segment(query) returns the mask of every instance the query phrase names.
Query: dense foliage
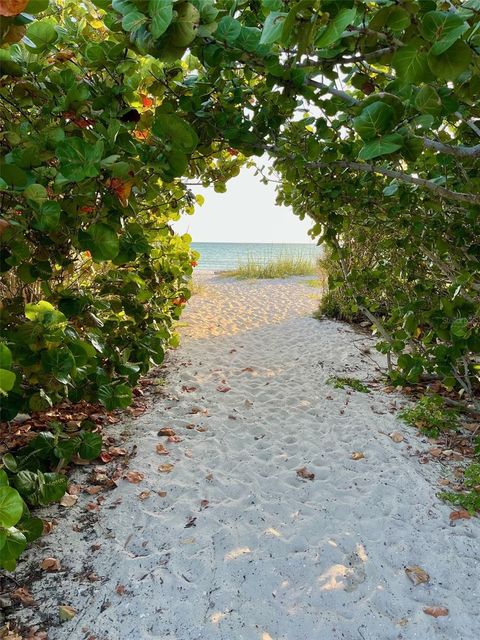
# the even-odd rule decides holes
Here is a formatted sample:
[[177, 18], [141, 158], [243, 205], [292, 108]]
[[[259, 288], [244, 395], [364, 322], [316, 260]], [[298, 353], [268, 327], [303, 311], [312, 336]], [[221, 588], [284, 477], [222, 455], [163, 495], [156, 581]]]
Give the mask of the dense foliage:
[[[99, 400], [109, 409], [125, 407], [131, 401], [131, 387], [151, 364], [161, 362], [166, 346], [176, 343], [173, 328], [188, 297], [188, 280], [196, 256], [189, 250], [189, 238], [176, 236], [169, 225], [183, 212], [194, 212], [193, 184], [213, 185], [220, 192], [248, 158], [269, 153], [282, 180], [278, 200], [292, 206], [297, 215], [314, 219], [312, 235], [330, 247], [336, 265], [331, 271], [331, 288], [341, 287], [353, 313], [365, 313], [381, 337], [379, 348], [390, 355], [394, 382], [417, 381], [424, 373], [442, 378], [445, 385], [472, 397], [478, 379], [480, 335], [479, 301], [480, 107], [477, 98], [480, 86], [480, 0], [429, 0], [297, 0], [179, 0], [0, 0], [0, 123], [1, 270], [0, 341], [0, 387], [2, 418], [11, 419], [17, 412], [43, 409], [60, 400]], [[14, 483], [15, 470], [5, 465], [8, 474], [1, 476], [3, 502], [19, 502], [5, 482]], [[0, 541], [20, 520], [18, 505], [0, 524]]]

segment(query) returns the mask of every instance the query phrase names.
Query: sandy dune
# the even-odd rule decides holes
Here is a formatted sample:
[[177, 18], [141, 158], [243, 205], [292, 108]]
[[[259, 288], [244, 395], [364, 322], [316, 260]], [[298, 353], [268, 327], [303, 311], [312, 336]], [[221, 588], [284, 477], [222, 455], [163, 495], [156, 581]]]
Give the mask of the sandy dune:
[[[71, 529], [86, 513], [89, 496], [82, 496], [61, 526], [43, 540], [44, 548], [30, 551], [30, 559], [59, 554], [66, 573], [47, 575], [31, 587], [39, 606], [35, 618], [56, 622], [58, 604], [69, 604], [79, 612], [72, 621], [50, 628], [49, 640], [376, 640], [475, 640], [480, 636], [478, 559], [480, 550], [480, 530], [476, 519], [449, 524], [449, 508], [436, 497], [439, 467], [420, 465], [415, 452], [428, 446], [394, 416], [403, 398], [383, 392], [380, 383], [368, 394], [333, 388], [326, 380], [333, 375], [346, 375], [373, 382], [378, 376], [370, 354], [362, 352], [373, 343], [340, 323], [312, 319], [318, 293], [298, 280], [238, 283], [205, 275], [201, 292], [193, 298], [185, 314], [182, 346], [172, 357], [163, 397], [142, 417], [124, 427], [132, 432], [129, 442], [139, 447], [130, 467], [146, 475], [140, 485], [121, 481], [119, 488], [107, 494], [97, 522], [82, 535]], [[430, 583], [414, 586], [405, 573], [406, 565], [420, 565], [430, 576]], [[161, 427], [172, 427], [183, 440], [174, 444], [156, 434]], [[448, 607], [448, 616], [435, 618], [423, 613], [424, 606]], [[296, 471], [303, 467], [316, 475], [313, 480], [299, 478]], [[396, 444], [387, 435], [394, 430], [403, 432], [405, 440]], [[160, 457], [154, 449], [162, 441], [171, 454]], [[101, 579], [91, 583], [84, 574], [94, 571]], [[137, 496], [143, 489], [152, 491], [144, 502]], [[158, 469], [163, 464], [175, 465], [169, 473]], [[353, 460], [352, 452], [362, 452], [365, 458]]]

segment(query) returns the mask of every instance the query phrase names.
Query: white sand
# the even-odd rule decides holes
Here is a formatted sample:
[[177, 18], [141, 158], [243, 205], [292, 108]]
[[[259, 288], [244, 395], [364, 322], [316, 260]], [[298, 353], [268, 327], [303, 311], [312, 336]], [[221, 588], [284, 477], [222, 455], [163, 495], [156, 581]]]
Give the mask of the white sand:
[[[429, 446], [395, 417], [395, 410], [405, 402], [399, 395], [384, 393], [380, 384], [369, 394], [336, 389], [325, 382], [332, 375], [351, 376], [370, 381], [378, 377], [371, 360], [359, 350], [374, 343], [339, 323], [312, 319], [316, 292], [298, 281], [240, 283], [208, 277], [203, 291], [193, 298], [185, 314], [184, 340], [173, 358], [164, 397], [129, 427], [138, 451], [129, 468], [145, 473], [145, 480], [138, 486], [121, 480], [119, 488], [107, 494], [97, 522], [86, 536], [72, 531], [92, 497], [83, 495], [64, 521], [27, 557], [36, 562], [48, 555], [58, 556], [67, 571], [46, 576], [31, 586], [39, 605], [34, 617], [56, 621], [58, 604], [69, 604], [79, 611], [73, 620], [49, 631], [50, 640], [84, 639], [115, 640], [475, 640], [480, 637], [478, 561], [480, 534], [477, 518], [449, 524], [450, 508], [436, 498], [439, 465], [420, 465], [415, 451]], [[431, 576], [430, 583], [414, 586], [404, 572], [405, 565], [420, 565]], [[171, 426], [184, 440], [176, 445], [156, 436], [158, 428]], [[449, 616], [436, 619], [422, 612], [425, 606], [449, 607]], [[313, 481], [298, 479], [296, 470], [305, 466], [316, 475]], [[395, 429], [403, 432], [406, 440], [396, 444], [386, 435]], [[162, 441], [172, 454], [160, 457], [154, 449]], [[81, 573], [94, 571], [102, 580], [91, 583]], [[159, 464], [174, 463], [171, 474], [158, 472]], [[137, 496], [145, 488], [153, 492], [143, 503]], [[364, 452], [365, 459], [351, 460], [353, 451]], [[116, 593], [117, 585], [125, 585], [125, 594]], [[89, 548], [96, 542], [102, 545], [97, 552]], [[207, 430], [186, 429], [191, 423]], [[195, 517], [194, 526], [184, 528]]]

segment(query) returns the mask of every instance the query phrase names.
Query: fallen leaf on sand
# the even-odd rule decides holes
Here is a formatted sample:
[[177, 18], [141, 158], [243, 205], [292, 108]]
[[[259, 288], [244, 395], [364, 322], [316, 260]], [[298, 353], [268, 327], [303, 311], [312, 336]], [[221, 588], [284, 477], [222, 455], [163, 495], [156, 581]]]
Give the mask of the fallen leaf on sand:
[[150, 490], [143, 490], [138, 496], [139, 499], [143, 501], [149, 498], [151, 494]]
[[78, 496], [76, 495], [71, 495], [67, 493], [65, 493], [63, 497], [62, 497], [59, 504], [65, 507], [72, 507], [78, 500]]
[[107, 452], [103, 451], [99, 456], [103, 463], [109, 463], [112, 459], [112, 455], [111, 455]]
[[41, 565], [41, 569], [45, 571], [52, 572], [59, 571], [60, 569], [60, 563], [58, 559], [51, 557], [47, 557], [42, 561]]
[[165, 491], [159, 491], [157, 492], [160, 497], [165, 497], [167, 494], [167, 492]]
[[430, 577], [428, 573], [420, 567], [416, 565], [408, 566], [405, 568], [405, 572], [408, 577], [413, 583], [416, 586], [423, 583], [427, 583], [430, 579]]
[[221, 385], [217, 386], [217, 391], [221, 392], [222, 393], [230, 392], [231, 388], [225, 385]]
[[435, 618], [443, 616], [447, 616], [449, 612], [448, 608], [444, 607], [425, 607], [423, 610], [424, 613], [431, 616], [435, 617]]
[[160, 443], [156, 445], [156, 453], [160, 455], [169, 455], [169, 451], [167, 450], [163, 444]]
[[353, 452], [351, 456], [352, 461], [353, 460], [357, 460], [364, 459], [365, 457], [363, 453], [361, 452]]
[[206, 509], [209, 505], [209, 501], [205, 499], [203, 500], [201, 500], [200, 505], [201, 510]]
[[140, 472], [136, 471], [130, 471], [126, 473], [125, 478], [128, 482], [136, 484], [140, 483], [144, 478], [144, 474]]
[[438, 447], [434, 447], [429, 450], [430, 455], [431, 455], [434, 457], [440, 457], [442, 454], [442, 449]]
[[77, 496], [80, 494], [81, 490], [81, 486], [76, 484], [69, 484], [67, 490], [69, 494]]
[[114, 457], [119, 457], [126, 456], [128, 451], [124, 448], [116, 447], [110, 447], [108, 451], [109, 454]]
[[196, 517], [190, 517], [186, 524], [184, 528], [190, 528], [196, 526]]
[[213, 474], [211, 473], [209, 474], [204, 478], [208, 481], [212, 481], [213, 479]]
[[195, 415], [197, 414], [208, 415], [208, 409], [199, 407], [193, 407], [190, 412], [190, 414]]
[[118, 595], [122, 595], [125, 593], [126, 589], [126, 588], [124, 585], [120, 584], [118, 584], [115, 590]]
[[176, 435], [174, 430], [172, 428], [168, 427], [163, 427], [165, 428], [161, 428], [158, 432], [158, 436], [168, 436], [168, 437]]
[[43, 534], [46, 535], [47, 535], [53, 531], [54, 526], [54, 522], [44, 520], [43, 523]]
[[306, 467], [302, 467], [296, 471], [297, 476], [301, 478], [309, 480], [313, 480], [315, 478], [315, 474], [307, 469]]
[[398, 443], [403, 441], [404, 440], [404, 436], [399, 432], [397, 431], [389, 433], [389, 436], [393, 442]]
[[247, 367], [242, 369], [242, 372], [250, 372], [250, 373], [254, 372], [254, 369], [251, 367]]
[[98, 485], [92, 485], [92, 486], [85, 488], [85, 490], [89, 495], [93, 495], [97, 494], [102, 490], [102, 486]]
[[167, 442], [172, 443], [178, 443], [182, 441], [182, 439], [179, 435], [168, 436]]
[[19, 587], [11, 593], [11, 599], [19, 601], [26, 606], [30, 606], [34, 604], [34, 600], [32, 595], [30, 591], [25, 587]]
[[174, 466], [174, 465], [170, 463], [165, 463], [167, 464], [163, 464], [158, 467], [158, 470], [163, 473], [169, 473], [173, 470]]
[[184, 385], [183, 387], [182, 385], [182, 391], [189, 393], [196, 391], [198, 389], [194, 386], [188, 386]]
[[70, 620], [74, 618], [77, 612], [73, 607], [66, 605], [61, 605], [58, 610], [59, 616], [61, 621], [66, 621]]
[[206, 432], [208, 429], [206, 427], [202, 426], [198, 426], [196, 429], [197, 432]]
[[452, 511], [450, 514], [449, 518], [451, 521], [455, 521], [461, 519], [470, 519], [471, 517], [470, 513], [467, 510], [463, 509], [459, 509], [461, 510]]

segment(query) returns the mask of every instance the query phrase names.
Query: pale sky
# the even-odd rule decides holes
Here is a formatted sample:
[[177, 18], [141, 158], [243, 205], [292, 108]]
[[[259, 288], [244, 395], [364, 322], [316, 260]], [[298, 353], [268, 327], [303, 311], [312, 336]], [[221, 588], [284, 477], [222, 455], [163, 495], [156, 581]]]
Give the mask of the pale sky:
[[265, 185], [260, 182], [260, 177], [254, 175], [256, 170], [244, 168], [239, 176], [232, 178], [227, 184], [227, 192], [222, 194], [217, 193], [212, 189], [204, 189], [193, 187], [194, 192], [205, 196], [205, 202], [202, 207], [198, 206], [193, 216], [184, 215], [181, 220], [172, 225], [177, 232], [190, 234], [195, 242], [235, 242], [314, 243], [307, 234], [308, 229], [314, 225], [310, 219], [302, 221], [288, 208], [275, 205], [275, 185], [271, 183]]

